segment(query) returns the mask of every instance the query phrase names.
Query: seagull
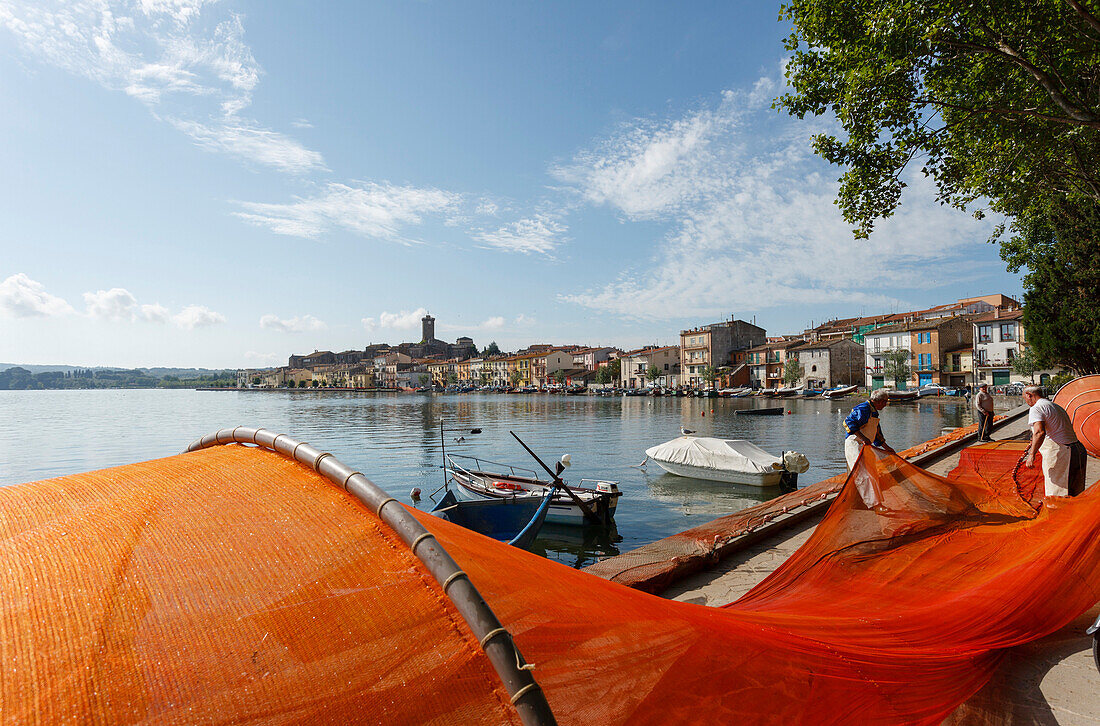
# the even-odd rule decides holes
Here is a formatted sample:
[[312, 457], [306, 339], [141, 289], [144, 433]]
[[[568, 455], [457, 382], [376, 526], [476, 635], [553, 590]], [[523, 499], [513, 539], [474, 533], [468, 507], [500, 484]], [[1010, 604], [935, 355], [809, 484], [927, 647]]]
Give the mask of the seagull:
[[680, 428], [681, 434], [685, 436], [690, 435], [695, 433], [695, 431], [693, 430], [689, 430], [682, 426]]
[[640, 464], [636, 465], [632, 465], [631, 468], [644, 468], [648, 462], [648, 455]]
[[455, 438], [452, 440], [456, 443], [461, 443], [465, 441], [465, 438], [460, 436], [460, 437]]

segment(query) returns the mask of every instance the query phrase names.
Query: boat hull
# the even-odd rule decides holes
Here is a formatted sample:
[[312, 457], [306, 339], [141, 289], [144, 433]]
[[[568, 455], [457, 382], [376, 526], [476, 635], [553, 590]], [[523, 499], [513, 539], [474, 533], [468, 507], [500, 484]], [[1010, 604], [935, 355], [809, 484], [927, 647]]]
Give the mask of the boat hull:
[[[483, 475], [487, 481], [511, 483], [522, 489], [500, 491], [479, 485], [474, 474], [475, 482], [472, 478], [454, 471], [451, 478], [457, 485], [454, 490], [458, 500], [472, 501], [488, 499], [531, 499], [541, 501], [548, 486], [533, 483], [523, 478], [488, 474]], [[569, 525], [584, 525], [588, 523], [582, 510], [566, 493], [558, 491], [551, 502], [545, 518], [546, 523]], [[573, 488], [577, 495], [586, 505], [595, 508], [602, 497], [607, 501], [608, 522], [613, 518], [619, 496], [618, 492], [611, 494], [597, 493]]]
[[760, 487], [777, 486], [780, 482], [782, 472], [777, 470], [773, 472], [755, 473], [709, 469], [653, 459], [659, 466], [670, 474], [690, 478]]

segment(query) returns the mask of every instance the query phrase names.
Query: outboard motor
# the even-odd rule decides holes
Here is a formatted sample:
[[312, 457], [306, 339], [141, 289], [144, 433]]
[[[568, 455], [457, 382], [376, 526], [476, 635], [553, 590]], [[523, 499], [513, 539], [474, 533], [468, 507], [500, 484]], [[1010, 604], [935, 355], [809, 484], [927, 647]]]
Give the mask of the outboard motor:
[[803, 473], [808, 470], [809, 464], [808, 460], [804, 455], [799, 452], [791, 451], [784, 451], [781, 456], [781, 464], [776, 466], [782, 470], [780, 481], [780, 492], [787, 493], [795, 491], [798, 487], [798, 474]]
[[1100, 670], [1100, 617], [1098, 617], [1091, 627], [1085, 633], [1092, 635], [1094, 640], [1093, 649], [1094, 659], [1098, 670]]

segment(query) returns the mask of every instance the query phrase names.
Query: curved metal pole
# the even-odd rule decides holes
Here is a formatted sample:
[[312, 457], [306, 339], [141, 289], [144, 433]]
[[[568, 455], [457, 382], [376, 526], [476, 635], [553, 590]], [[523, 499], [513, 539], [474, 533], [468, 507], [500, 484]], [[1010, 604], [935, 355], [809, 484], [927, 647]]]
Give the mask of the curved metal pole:
[[441, 586], [480, 643], [510, 696], [523, 723], [535, 726], [556, 724], [556, 720], [545, 697], [514, 642], [512, 635], [505, 629], [468, 577], [431, 533], [392, 497], [362, 474], [354, 471], [331, 455], [282, 434], [276, 434], [261, 428], [236, 427], [205, 436], [188, 447], [186, 453], [224, 444], [250, 444], [279, 453], [307, 466], [357, 498], [393, 530], [408, 546]]

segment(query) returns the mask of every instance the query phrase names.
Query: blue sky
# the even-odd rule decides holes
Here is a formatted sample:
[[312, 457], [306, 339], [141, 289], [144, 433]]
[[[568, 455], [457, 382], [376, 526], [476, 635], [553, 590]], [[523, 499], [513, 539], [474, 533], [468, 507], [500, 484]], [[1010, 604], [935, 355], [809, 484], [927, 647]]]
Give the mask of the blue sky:
[[992, 291], [1018, 296], [1020, 284], [985, 241], [991, 224], [935, 204], [934, 191], [915, 169], [901, 210], [867, 241], [855, 241], [832, 203], [839, 171], [813, 157], [808, 139], [831, 125], [828, 119], [797, 121], [770, 110], [771, 101], [783, 91], [783, 27], [775, 3], [502, 3], [390, 2], [277, 3], [189, 0], [0, 2], [0, 280], [0, 361], [90, 365], [243, 367], [284, 363], [288, 354], [415, 339], [425, 309], [436, 317], [439, 338], [467, 335], [513, 349], [534, 342], [634, 345], [676, 342], [679, 329], [734, 316], [756, 320], [774, 334], [797, 331], [822, 319], [927, 306]]

